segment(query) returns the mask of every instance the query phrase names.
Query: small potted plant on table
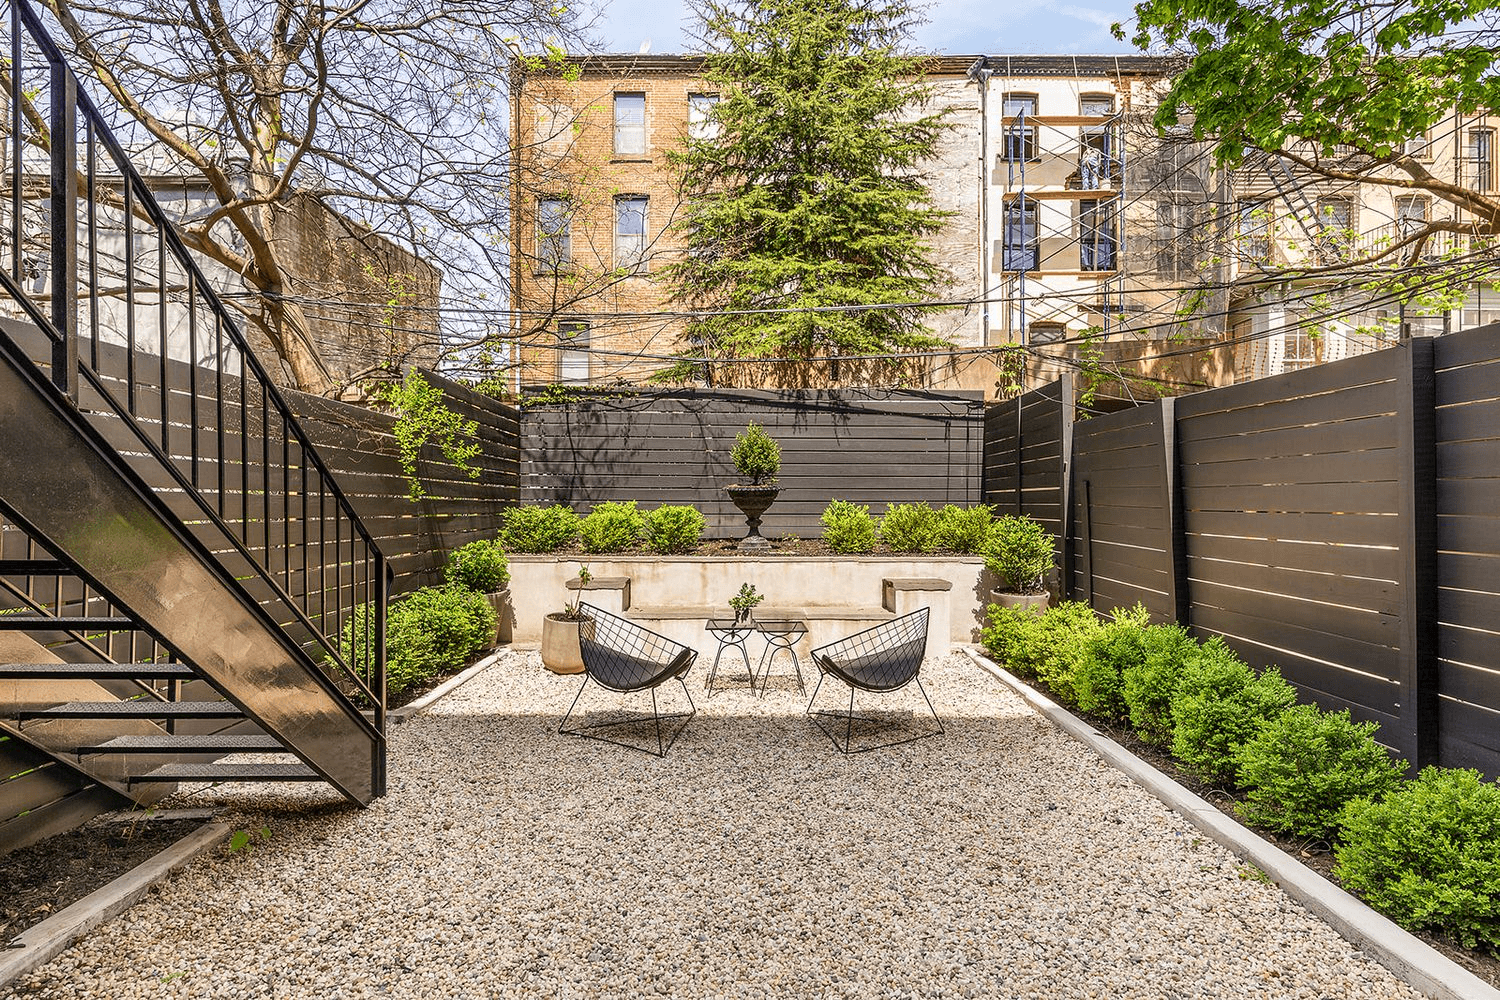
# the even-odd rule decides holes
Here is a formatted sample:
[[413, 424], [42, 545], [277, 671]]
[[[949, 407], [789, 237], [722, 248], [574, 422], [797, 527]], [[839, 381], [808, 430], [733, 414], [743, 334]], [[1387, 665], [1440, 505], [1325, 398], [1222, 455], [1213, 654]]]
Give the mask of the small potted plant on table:
[[748, 624], [751, 620], [754, 607], [764, 600], [764, 595], [760, 594], [752, 584], [744, 583], [737, 594], [729, 599], [729, 603], [735, 614], [735, 621], [737, 625]]
[[769, 541], [759, 534], [762, 516], [775, 500], [780, 488], [774, 484], [780, 467], [779, 446], [760, 425], [752, 422], [736, 439], [730, 456], [739, 475], [749, 479], [749, 483], [741, 482], [725, 487], [730, 499], [747, 519], [748, 533], [738, 544], [739, 550], [750, 552], [768, 552], [771, 548]]
[[571, 602], [565, 601], [563, 611], [550, 613], [544, 618], [541, 647], [541, 656], [544, 667], [557, 674], [576, 674], [584, 671], [579, 642], [579, 625], [584, 617], [579, 608], [583, 594], [583, 586], [589, 582], [591, 575], [586, 565], [580, 568], [577, 578], [580, 582], [579, 599]]
[[983, 553], [987, 568], [997, 583], [992, 595], [992, 603], [1008, 606], [1024, 605], [1042, 608], [1047, 606], [1049, 598], [1043, 581], [1055, 562], [1054, 537], [1045, 531], [1039, 523], [1027, 516], [1005, 515], [995, 520], [988, 530]]

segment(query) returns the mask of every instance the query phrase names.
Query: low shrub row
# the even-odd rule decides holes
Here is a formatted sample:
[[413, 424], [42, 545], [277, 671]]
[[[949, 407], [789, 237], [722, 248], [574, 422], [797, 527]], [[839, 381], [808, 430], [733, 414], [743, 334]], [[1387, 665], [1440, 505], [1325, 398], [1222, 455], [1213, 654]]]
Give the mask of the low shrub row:
[[1375, 741], [1376, 723], [1354, 723], [1348, 711], [1329, 712], [1296, 701], [1295, 691], [1273, 666], [1258, 675], [1219, 637], [1198, 644], [1178, 624], [1151, 625], [1145, 608], [1117, 609], [1103, 621], [1086, 605], [1069, 601], [1044, 611], [990, 606], [981, 639], [991, 655], [1021, 677], [1045, 684], [1058, 698], [1104, 718], [1129, 724], [1144, 742], [1168, 747], [1185, 771], [1207, 782], [1243, 791], [1238, 813], [1248, 822], [1281, 833], [1333, 841], [1337, 874], [1345, 886], [1403, 926], [1443, 931], [1469, 947], [1500, 948], [1500, 784], [1484, 782], [1477, 771], [1426, 768], [1413, 781], [1402, 780], [1403, 768]]

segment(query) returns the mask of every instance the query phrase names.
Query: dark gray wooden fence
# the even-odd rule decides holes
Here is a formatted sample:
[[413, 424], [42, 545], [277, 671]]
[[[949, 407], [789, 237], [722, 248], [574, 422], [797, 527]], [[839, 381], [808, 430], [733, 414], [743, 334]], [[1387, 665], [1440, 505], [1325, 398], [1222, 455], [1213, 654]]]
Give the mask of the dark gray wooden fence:
[[984, 426], [982, 394], [908, 391], [803, 391], [698, 390], [635, 394], [552, 407], [528, 408], [523, 415], [521, 497], [526, 503], [569, 503], [581, 512], [601, 500], [635, 500], [648, 509], [664, 504], [693, 504], [708, 517], [708, 537], [738, 537], [744, 533], [744, 520], [724, 494], [723, 487], [738, 481], [729, 455], [735, 438], [751, 422], [761, 423], [782, 448], [781, 493], [766, 516], [762, 533], [773, 539], [789, 532], [805, 538], [822, 535], [819, 517], [832, 497], [868, 505], [879, 516], [889, 503], [973, 504], [981, 501]]
[[[1064, 557], [1071, 561], [1070, 594], [1103, 612], [1140, 601], [1159, 619], [1180, 619], [1200, 637], [1220, 635], [1257, 668], [1275, 664], [1306, 698], [1382, 724], [1381, 739], [1415, 762], [1474, 767], [1500, 776], [1500, 326], [1434, 339], [1421, 339], [1375, 354], [1151, 404], [1065, 427], [1060, 413], [1054, 436], [1072, 435], [1067, 476], [1073, 494]], [[1014, 495], [1013, 462], [1023, 461], [1028, 443], [995, 427], [988, 437], [986, 498]]]

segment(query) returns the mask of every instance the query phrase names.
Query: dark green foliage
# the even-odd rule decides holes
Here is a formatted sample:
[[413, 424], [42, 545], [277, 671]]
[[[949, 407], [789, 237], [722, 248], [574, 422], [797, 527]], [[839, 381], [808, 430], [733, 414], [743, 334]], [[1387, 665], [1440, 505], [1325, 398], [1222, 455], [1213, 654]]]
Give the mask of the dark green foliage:
[[1161, 746], [1170, 745], [1173, 735], [1171, 705], [1186, 660], [1197, 655], [1199, 647], [1180, 625], [1170, 624], [1147, 627], [1141, 638], [1141, 661], [1125, 667], [1122, 673], [1122, 694], [1130, 721], [1138, 736], [1147, 743]]
[[515, 553], [541, 553], [552, 552], [570, 545], [579, 537], [579, 518], [571, 508], [561, 505], [546, 506], [528, 505], [512, 508], [506, 513], [499, 540], [508, 551]]
[[1373, 739], [1376, 723], [1354, 724], [1347, 710], [1325, 714], [1314, 705], [1294, 705], [1271, 721], [1240, 747], [1238, 754], [1239, 781], [1250, 791], [1239, 811], [1245, 820], [1283, 833], [1330, 838], [1335, 834], [1340, 811], [1355, 797], [1378, 797], [1396, 785], [1402, 771]]
[[944, 506], [938, 514], [934, 534], [934, 541], [937, 548], [961, 554], [976, 554], [983, 550], [993, 518], [993, 512], [989, 506], [983, 504], [967, 508], [949, 504]]
[[[686, 197], [682, 223], [687, 253], [666, 271], [679, 302], [709, 314], [688, 321], [687, 339], [710, 360], [729, 357], [809, 359], [908, 351], [939, 344], [923, 323], [933, 292], [943, 275], [927, 241], [942, 228], [947, 213], [937, 209], [925, 187], [925, 172], [944, 129], [940, 114], [922, 114], [929, 91], [916, 56], [901, 53], [914, 12], [903, 0], [835, 0], [810, 6], [797, 0], [700, 0], [707, 83], [723, 95], [714, 112], [717, 136], [689, 141], [685, 152], [673, 156]], [[875, 378], [880, 364], [861, 361], [859, 369]], [[826, 309], [861, 305], [890, 306], [876, 309]]]
[[1342, 842], [1335, 848], [1336, 872], [1343, 885], [1404, 927], [1447, 933], [1469, 948], [1483, 945], [1493, 951], [1500, 950], [1500, 785], [1484, 781], [1478, 771], [1428, 767], [1416, 778], [1377, 800], [1361, 798], [1348, 803], [1341, 819]]
[[456, 584], [481, 593], [489, 593], [504, 589], [510, 578], [505, 552], [497, 540], [478, 540], [467, 544], [449, 554], [444, 573], [445, 580], [450, 584]]
[[1270, 667], [1259, 677], [1223, 643], [1216, 638], [1205, 644], [1185, 665], [1172, 702], [1173, 732], [1172, 753], [1189, 771], [1206, 782], [1233, 785], [1237, 778], [1236, 755], [1240, 747], [1295, 702], [1295, 691], [1281, 678], [1278, 668]]
[[880, 521], [879, 532], [882, 541], [894, 552], [909, 553], [927, 552], [935, 547], [934, 533], [936, 528], [938, 515], [925, 503], [918, 503], [889, 505], [886, 514]]
[[1149, 612], [1139, 603], [1132, 609], [1114, 609], [1111, 621], [1106, 622], [1083, 643], [1073, 681], [1079, 709], [1117, 720], [1126, 716], [1123, 675], [1124, 669], [1144, 661], [1145, 640], [1150, 618]]
[[679, 554], [693, 551], [699, 544], [707, 520], [696, 508], [686, 505], [663, 505], [645, 514], [645, 528], [647, 545], [653, 551], [664, 554]]
[[835, 552], [847, 554], [869, 553], [874, 549], [876, 537], [876, 526], [868, 507], [840, 500], [833, 500], [820, 517], [824, 529], [823, 540]]
[[607, 501], [597, 505], [579, 522], [579, 537], [585, 551], [595, 553], [621, 552], [636, 547], [646, 530], [646, 518], [638, 509], [635, 501]]
[[[454, 672], [463, 667], [476, 653], [494, 643], [496, 614], [483, 594], [459, 585], [436, 588], [422, 588], [390, 604], [386, 621], [387, 689], [393, 695], [441, 674]], [[341, 638], [341, 651], [347, 660], [352, 655], [362, 659], [367, 647], [369, 608], [357, 608], [345, 625]]]
[[737, 437], [731, 451], [731, 458], [738, 474], [749, 479], [748, 485], [763, 485], [774, 483], [780, 469], [780, 447], [759, 424], [751, 422]]
[[984, 548], [986, 566], [1001, 584], [1000, 589], [1020, 593], [1040, 592], [1044, 575], [1054, 566], [1054, 537], [1046, 532], [1039, 523], [1028, 517], [1006, 515], [994, 520], [989, 529]]
[[1040, 612], [1024, 607], [1005, 607], [992, 604], [988, 610], [988, 623], [981, 633], [981, 640], [997, 661], [1021, 677], [1042, 682], [1060, 699], [1071, 702], [1075, 699], [1073, 677], [1085, 645], [1101, 626], [1091, 607], [1080, 602], [1064, 602]]

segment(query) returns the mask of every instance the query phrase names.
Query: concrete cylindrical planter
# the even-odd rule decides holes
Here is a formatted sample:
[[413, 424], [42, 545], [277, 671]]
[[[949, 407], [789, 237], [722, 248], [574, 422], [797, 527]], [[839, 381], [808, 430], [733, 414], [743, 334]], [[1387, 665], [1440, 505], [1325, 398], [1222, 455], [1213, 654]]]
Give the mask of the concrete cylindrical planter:
[[1050, 601], [1050, 595], [1046, 592], [1031, 594], [1023, 594], [1014, 592], [997, 590], [991, 592], [990, 603], [999, 605], [1003, 607], [1029, 607], [1044, 611], [1048, 606]]
[[579, 621], [567, 619], [560, 611], [544, 616], [541, 645], [541, 658], [545, 667], [555, 673], [572, 674], [583, 672], [584, 667], [579, 646]]
[[487, 601], [495, 612], [496, 616], [496, 632], [494, 642], [495, 646], [511, 643], [513, 635], [514, 612], [510, 597], [508, 588], [486, 594]]

